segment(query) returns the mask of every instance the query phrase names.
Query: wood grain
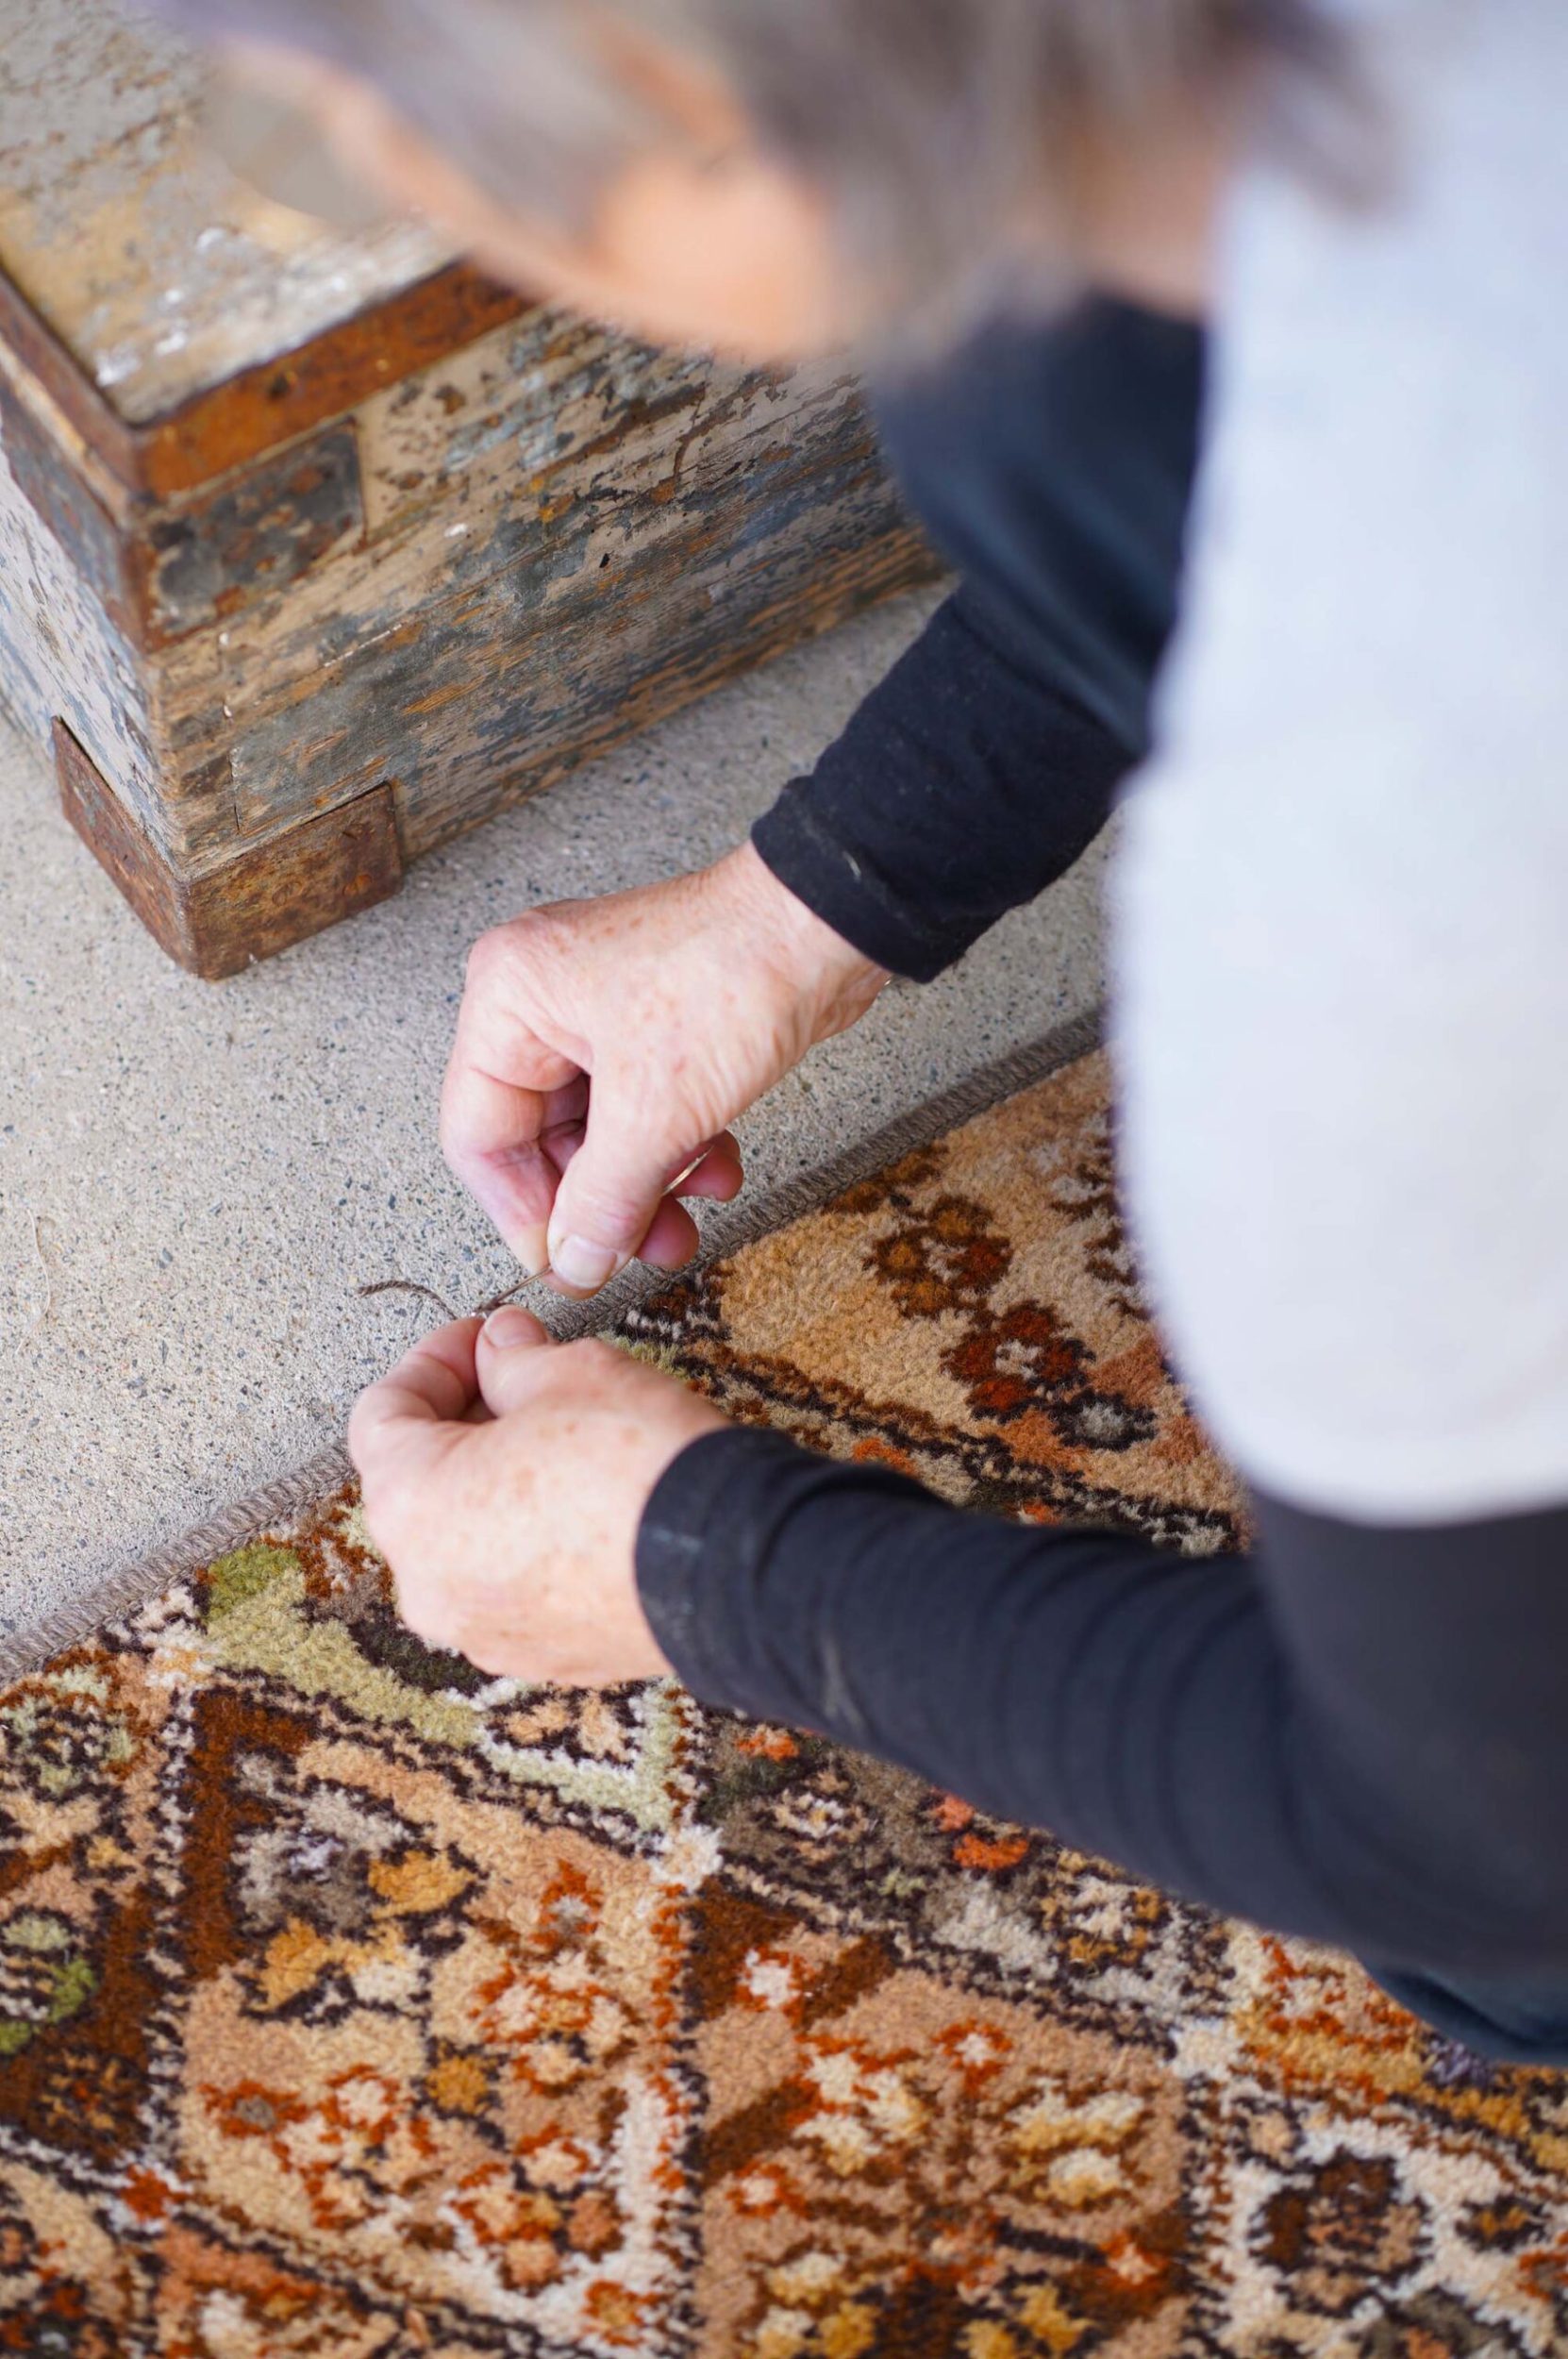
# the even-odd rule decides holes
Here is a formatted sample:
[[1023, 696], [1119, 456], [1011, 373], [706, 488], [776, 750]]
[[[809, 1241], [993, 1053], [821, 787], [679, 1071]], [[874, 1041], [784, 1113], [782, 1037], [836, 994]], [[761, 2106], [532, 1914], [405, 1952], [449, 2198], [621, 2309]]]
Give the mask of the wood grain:
[[571, 637], [552, 627], [533, 642], [533, 694], [525, 692], [502, 728], [458, 728], [439, 761], [399, 790], [400, 831], [410, 862], [570, 775], [580, 764], [642, 733], [733, 678], [775, 659], [805, 638], [830, 630], [882, 598], [931, 579], [936, 568], [928, 546], [917, 532], [903, 527], [862, 546], [809, 553], [808, 594], [781, 569], [776, 598], [755, 598], [737, 628], [710, 627], [676, 636], [656, 600], [644, 604], [638, 628], [620, 637], [615, 658], [624, 667], [622, 689], [609, 694], [593, 689], [585, 678], [599, 635], [590, 619]]
[[80, 580], [101, 603], [112, 625], [133, 642], [140, 636], [131, 537], [97, 494], [55, 431], [40, 418], [40, 403], [24, 400], [15, 382], [0, 376], [0, 442], [15, 488], [61, 546]]
[[114, 0], [0, 0], [0, 697], [57, 761], [73, 818], [159, 938], [197, 972], [226, 972], [392, 889], [400, 864], [756, 662], [933, 569], [886, 478], [856, 387], [836, 368], [748, 373], [654, 351], [524, 299], [402, 228], [348, 240], [281, 222], [221, 179], [193, 145], [192, 63], [168, 36], [120, 17]]
[[[773, 503], [798, 499], [813, 478], [847, 464], [885, 485], [864, 417], [848, 383], [825, 375], [758, 380], [681, 361], [649, 361], [596, 333], [596, 354], [568, 386], [547, 376], [490, 443], [430, 447], [394, 522], [282, 595], [258, 598], [223, 635], [225, 695], [242, 724], [292, 701], [392, 640], [401, 645], [411, 631], [431, 653], [446, 629], [468, 641], [482, 662], [493, 639], [590, 583], [606, 591], [659, 544], [681, 541], [693, 571], [719, 559], [730, 539], [747, 546], [767, 537]], [[361, 434], [362, 459], [373, 468], [378, 448], [374, 420]]]
[[270, 205], [246, 188], [203, 143], [196, 114], [203, 69], [187, 45], [153, 18], [109, 0], [4, 0], [0, 12], [0, 265], [90, 384], [125, 425], [145, 427], [299, 347], [309, 347], [440, 271], [453, 257], [427, 226], [397, 220], [367, 232], [346, 235]]
[[[163, 824], [170, 785], [169, 751], [154, 678], [92, 578], [100, 566], [81, 562], [20, 485], [11, 462], [12, 449], [24, 478], [37, 457], [14, 442], [19, 413], [8, 407], [0, 416], [0, 695], [24, 732], [47, 755], [54, 719], [63, 716], [142, 825], [157, 832]], [[201, 698], [202, 652], [193, 645], [180, 689], [187, 703]], [[206, 650], [206, 674], [221, 703], [215, 643]], [[63, 487], [58, 503], [49, 503], [55, 523], [66, 523], [72, 504]]]
[[209, 495], [148, 516], [133, 546], [138, 595], [137, 636], [144, 650], [218, 625], [261, 597], [281, 595], [331, 556], [362, 541], [364, 527], [358, 441], [352, 421], [325, 430], [226, 479]]
[[537, 307], [465, 263], [452, 263], [325, 331], [310, 343], [294, 344], [150, 422], [134, 439], [134, 485], [157, 497], [168, 497], [205, 484], [355, 409], [377, 392]]
[[[743, 459], [744, 524], [725, 478], [696, 479], [670, 500], [583, 498], [535, 527], [504, 568], [483, 562], [441, 603], [412, 594], [421, 574], [400, 575], [385, 604], [348, 609], [258, 660], [268, 627], [261, 609], [237, 624], [225, 659], [236, 717], [233, 765], [240, 826], [252, 830], [328, 803], [375, 773], [398, 778], [411, 838], [441, 826], [426, 814], [489, 790], [494, 778], [596, 750], [788, 642], [787, 615], [796, 636], [816, 628], [819, 598], [842, 616], [859, 565], [865, 600], [930, 572], [930, 557], [906, 526], [864, 426], [841, 407], [817, 421], [817, 431], [768, 452], [760, 436]], [[275, 684], [286, 670], [292, 686], [280, 698]]]
[[390, 787], [378, 787], [345, 807], [196, 877], [182, 876], [153, 838], [142, 832], [68, 727], [57, 723], [55, 740], [60, 799], [68, 819], [145, 927], [176, 962], [207, 980], [224, 979], [388, 898], [401, 888], [403, 867]]

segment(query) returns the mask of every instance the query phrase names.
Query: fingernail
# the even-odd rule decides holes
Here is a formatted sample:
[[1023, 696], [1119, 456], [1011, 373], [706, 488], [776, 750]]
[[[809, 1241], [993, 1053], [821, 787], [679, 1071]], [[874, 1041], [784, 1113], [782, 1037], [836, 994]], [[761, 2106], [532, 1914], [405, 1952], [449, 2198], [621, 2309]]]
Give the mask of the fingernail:
[[514, 1230], [509, 1241], [515, 1258], [530, 1278], [538, 1279], [546, 1274], [551, 1265], [547, 1226], [542, 1224]]
[[566, 1236], [551, 1242], [550, 1262], [555, 1272], [569, 1284], [590, 1293], [595, 1292], [609, 1282], [622, 1265], [621, 1258], [612, 1250], [574, 1236]]
[[535, 1347], [539, 1341], [537, 1324], [519, 1306], [505, 1306], [490, 1315], [484, 1329], [485, 1339], [494, 1348], [506, 1350], [525, 1346]]

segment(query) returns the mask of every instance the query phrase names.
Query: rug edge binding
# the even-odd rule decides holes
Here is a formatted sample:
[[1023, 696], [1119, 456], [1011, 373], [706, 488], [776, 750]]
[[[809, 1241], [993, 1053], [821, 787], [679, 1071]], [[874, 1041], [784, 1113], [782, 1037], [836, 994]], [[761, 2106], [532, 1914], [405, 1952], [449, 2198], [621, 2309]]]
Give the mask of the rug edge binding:
[[[760, 1196], [708, 1241], [686, 1277], [757, 1243], [885, 1168], [1103, 1046], [1107, 1021], [1101, 1003], [976, 1070], [878, 1129], [843, 1154]], [[25, 1679], [61, 1652], [87, 1643], [111, 1623], [227, 1554], [251, 1544], [351, 1480], [354, 1469], [341, 1444], [320, 1453], [295, 1473], [264, 1485], [167, 1547], [137, 1558], [25, 1631], [0, 1643], [0, 1683]], [[550, 1321], [558, 1341], [575, 1340], [611, 1329], [637, 1302], [668, 1281], [661, 1273], [634, 1270], [599, 1297]]]

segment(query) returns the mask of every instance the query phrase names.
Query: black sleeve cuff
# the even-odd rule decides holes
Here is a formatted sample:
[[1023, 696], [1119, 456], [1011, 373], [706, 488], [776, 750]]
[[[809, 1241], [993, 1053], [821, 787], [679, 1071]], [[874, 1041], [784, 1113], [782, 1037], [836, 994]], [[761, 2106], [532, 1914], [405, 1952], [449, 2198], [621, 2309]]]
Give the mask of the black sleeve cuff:
[[777, 802], [754, 825], [750, 838], [760, 858], [778, 881], [862, 956], [893, 974], [920, 983], [931, 982], [960, 960], [988, 929], [988, 921], [950, 927], [924, 926], [892, 890], [824, 823], [815, 807], [814, 780], [807, 777], [787, 786]]
[[917, 1503], [932, 1504], [920, 1486], [888, 1469], [842, 1465], [766, 1430], [734, 1427], [697, 1439], [672, 1464], [649, 1498], [639, 1533], [635, 1565], [642, 1603], [658, 1642], [684, 1684], [704, 1702], [766, 1718], [818, 1727], [812, 1712], [821, 1695], [818, 1665], [801, 1656], [816, 1640], [810, 1611], [781, 1628], [765, 1592], [770, 1561], [785, 1521], [829, 1489], [895, 1493]]
[[1103, 828], [1134, 758], [1128, 747], [1019, 646], [990, 602], [966, 586], [950, 598], [809, 776], [795, 780], [752, 831], [758, 854], [783, 885], [864, 956], [902, 977], [926, 983], [956, 963], [1008, 912], [1034, 898], [1073, 865]]

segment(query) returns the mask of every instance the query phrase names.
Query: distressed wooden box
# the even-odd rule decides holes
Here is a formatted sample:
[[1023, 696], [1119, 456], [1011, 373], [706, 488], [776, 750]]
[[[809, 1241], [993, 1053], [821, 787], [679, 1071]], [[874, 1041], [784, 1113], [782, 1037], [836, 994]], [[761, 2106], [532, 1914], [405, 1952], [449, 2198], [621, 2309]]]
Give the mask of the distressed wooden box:
[[166, 949], [199, 974], [225, 976], [392, 893], [410, 860], [726, 678], [931, 570], [886, 480], [854, 387], [831, 371], [759, 376], [652, 354], [494, 288], [407, 222], [349, 238], [267, 205], [204, 152], [195, 122], [196, 70], [179, 45], [92, 0], [0, 0], [0, 697], [55, 761], [68, 815]]

